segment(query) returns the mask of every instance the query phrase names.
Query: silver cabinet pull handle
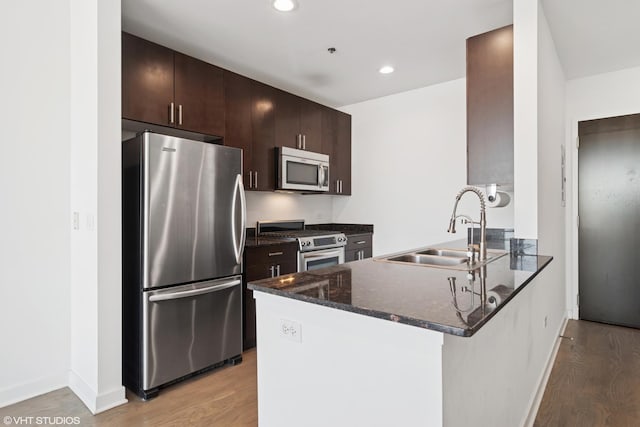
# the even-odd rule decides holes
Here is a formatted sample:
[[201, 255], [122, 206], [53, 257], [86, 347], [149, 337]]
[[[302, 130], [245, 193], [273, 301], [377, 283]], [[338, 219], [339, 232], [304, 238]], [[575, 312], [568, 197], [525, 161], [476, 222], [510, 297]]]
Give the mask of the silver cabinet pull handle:
[[354, 244], [364, 244], [367, 242], [365, 241], [356, 241], [358, 242], [354, 242]]
[[276, 266], [277, 272], [276, 276], [279, 276], [280, 274], [280, 265], [278, 265]]
[[272, 252], [268, 253], [268, 255], [269, 257], [274, 256], [284, 255], [283, 254], [282, 250], [277, 252]]
[[258, 171], [255, 171], [254, 174], [255, 174], [254, 183], [254, 188], [257, 189], [258, 187]]
[[336, 180], [336, 193], [339, 193], [339, 180]]
[[303, 134], [302, 137], [302, 149], [305, 150], [306, 150], [306, 135]]
[[182, 112], [183, 108], [181, 104], [179, 105], [178, 106], [178, 125], [182, 125], [183, 119], [182, 120], [183, 115]]
[[169, 114], [169, 122], [170, 124], [174, 124], [175, 122], [175, 106], [173, 102], [170, 103]]
[[271, 278], [275, 277], [275, 265], [274, 267], [273, 265], [269, 267], [270, 272], [271, 274]]
[[252, 189], [253, 187], [253, 171], [249, 171], [250, 182], [249, 185], [249, 189]]

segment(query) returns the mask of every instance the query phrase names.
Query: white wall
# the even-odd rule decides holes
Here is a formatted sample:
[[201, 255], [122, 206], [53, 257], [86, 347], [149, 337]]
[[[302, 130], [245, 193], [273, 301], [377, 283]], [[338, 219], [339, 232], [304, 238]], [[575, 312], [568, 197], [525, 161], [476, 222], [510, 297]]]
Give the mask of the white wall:
[[277, 220], [304, 219], [308, 224], [332, 222], [332, 198], [340, 196], [318, 195], [306, 195], [281, 193], [248, 191], [246, 192], [247, 206], [247, 227], [255, 227], [257, 221], [264, 220]]
[[514, 0], [514, 134], [514, 216], [516, 236], [523, 238], [537, 238], [537, 170], [538, 154], [537, 150], [538, 132], [538, 67], [538, 0]]
[[574, 225], [578, 214], [578, 151], [575, 144], [578, 133], [578, 122], [580, 121], [640, 113], [640, 67], [628, 69], [584, 78], [567, 81], [566, 118], [566, 141], [568, 164], [567, 174], [569, 178], [567, 205], [567, 223], [572, 225], [568, 230], [567, 244], [570, 248], [568, 262], [570, 268], [568, 272], [568, 294], [567, 303], [572, 317], [577, 319], [579, 314], [576, 297], [578, 290], [578, 234], [577, 229]]
[[0, 251], [0, 339], [2, 346], [0, 353], [0, 407], [65, 385], [69, 361], [69, 289], [70, 271], [69, 154], [70, 127], [69, 122], [69, 5], [65, 2], [42, 1], [4, 2], [0, 22], [0, 33], [5, 61], [0, 85], [3, 98], [0, 109], [3, 134], [0, 161], [0, 221], [2, 232]]
[[[382, 254], [465, 237], [461, 226], [457, 235], [449, 235], [446, 231], [457, 192], [466, 185], [466, 79], [461, 79], [343, 107], [342, 110], [352, 115], [352, 197], [335, 197], [333, 203], [333, 220], [338, 222], [374, 223], [374, 255]], [[496, 228], [513, 228], [513, 209], [510, 205], [504, 208], [489, 209], [487, 213], [488, 226]], [[464, 195], [457, 213], [466, 213], [479, 221], [479, 204], [475, 195]]]
[[[3, 307], [0, 311], [1, 339], [4, 344], [0, 357], [0, 407], [68, 385], [72, 386], [93, 412], [125, 401], [120, 372], [120, 150], [119, 139], [120, 115], [120, 2], [79, 1], [52, 2], [44, 0], [6, 4], [1, 23], [5, 54], [13, 61], [3, 71], [2, 123], [5, 134], [0, 166], [1, 201], [0, 221], [4, 226], [0, 270]], [[78, 230], [72, 230], [73, 212], [78, 212]], [[88, 387], [82, 390], [77, 387], [79, 381]]]
[[121, 192], [120, 116], [120, 2], [100, 2], [96, 0], [71, 0], [71, 171], [71, 210], [80, 214], [80, 228], [71, 232], [71, 370], [68, 384], [94, 414], [127, 401], [121, 382]]

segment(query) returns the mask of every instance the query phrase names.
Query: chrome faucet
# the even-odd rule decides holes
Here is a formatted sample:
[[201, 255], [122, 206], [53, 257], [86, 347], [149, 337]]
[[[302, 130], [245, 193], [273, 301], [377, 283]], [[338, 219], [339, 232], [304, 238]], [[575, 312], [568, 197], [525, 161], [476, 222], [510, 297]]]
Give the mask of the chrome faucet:
[[[479, 197], [480, 201], [480, 223], [479, 221], [480, 228], [479, 261], [486, 261], [487, 256], [486, 245], [486, 224], [485, 201], [484, 196], [481, 191], [474, 187], [466, 187], [459, 191], [456, 197], [451, 218], [450, 219], [449, 227], [447, 231], [450, 233], [456, 233], [455, 224], [458, 217], [456, 214], [457, 207], [460, 200], [463, 195], [468, 192], [473, 192]], [[472, 228], [471, 232], [473, 237], [473, 221], [471, 220]], [[466, 216], [460, 215], [460, 217], [469, 218]]]

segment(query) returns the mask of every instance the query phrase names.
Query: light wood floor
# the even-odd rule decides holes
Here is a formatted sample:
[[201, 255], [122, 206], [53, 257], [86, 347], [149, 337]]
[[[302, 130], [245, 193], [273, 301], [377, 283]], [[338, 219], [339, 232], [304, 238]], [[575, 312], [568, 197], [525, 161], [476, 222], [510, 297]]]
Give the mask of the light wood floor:
[[[591, 322], [570, 320], [564, 334], [575, 339], [563, 339], [535, 422], [535, 426], [571, 427], [608, 426], [615, 427], [640, 426], [640, 330], [606, 325]], [[243, 353], [243, 362], [236, 366], [227, 366], [163, 390], [156, 399], [144, 402], [132, 394], [128, 394], [129, 403], [94, 416], [67, 387], [5, 408], [0, 408], [0, 418], [26, 416], [80, 416], [80, 426], [210, 426], [217, 427], [240, 426], [257, 426], [256, 350]]]
[[257, 414], [256, 351], [253, 349], [243, 353], [243, 362], [235, 366], [226, 366], [205, 374], [162, 390], [157, 398], [145, 402], [128, 392], [129, 403], [94, 416], [86, 408], [70, 389], [65, 388], [0, 409], [0, 421], [6, 416], [59, 417], [80, 417], [80, 426], [116, 426], [120, 427], [137, 426], [163, 427], [168, 426], [206, 426], [211, 427], [244, 426], [257, 426]]
[[534, 426], [591, 427], [635, 427], [640, 426], [640, 330], [584, 321], [570, 320], [563, 335], [574, 339], [562, 339], [560, 346], [536, 419]]

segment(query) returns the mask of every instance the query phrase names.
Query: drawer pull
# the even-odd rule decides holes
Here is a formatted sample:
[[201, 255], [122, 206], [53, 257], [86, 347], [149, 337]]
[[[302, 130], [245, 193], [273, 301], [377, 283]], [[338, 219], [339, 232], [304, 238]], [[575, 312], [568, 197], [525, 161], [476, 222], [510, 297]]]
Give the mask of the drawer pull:
[[359, 241], [353, 243], [357, 244], [364, 244], [367, 242], [363, 240], [364, 241]]
[[268, 255], [269, 257], [274, 256], [284, 255], [283, 254], [282, 250], [277, 252], [272, 252], [268, 253]]

